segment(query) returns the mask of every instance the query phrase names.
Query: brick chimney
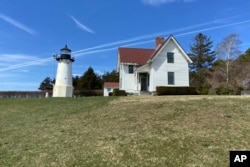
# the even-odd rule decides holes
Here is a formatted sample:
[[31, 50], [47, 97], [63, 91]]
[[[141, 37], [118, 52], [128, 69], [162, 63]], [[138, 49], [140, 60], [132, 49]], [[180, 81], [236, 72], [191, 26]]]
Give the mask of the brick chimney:
[[155, 48], [157, 48], [164, 43], [164, 37], [160, 36], [159, 36], [155, 38]]

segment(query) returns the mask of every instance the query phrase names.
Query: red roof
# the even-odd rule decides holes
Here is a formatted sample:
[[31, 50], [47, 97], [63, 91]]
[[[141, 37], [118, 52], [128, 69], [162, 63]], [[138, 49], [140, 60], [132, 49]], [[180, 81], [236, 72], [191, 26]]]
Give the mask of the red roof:
[[149, 49], [133, 48], [119, 48], [120, 62], [123, 63], [134, 63], [139, 65], [143, 65], [146, 64], [149, 59], [152, 55], [154, 53], [155, 49]]
[[119, 88], [119, 82], [104, 82], [104, 87], [109, 88]]
[[[170, 40], [174, 40], [172, 41], [177, 45], [184, 55], [184, 58], [189, 62], [187, 63], [192, 63], [192, 61], [188, 56], [181, 46], [176, 40], [173, 35], [171, 35], [165, 40], [165, 42], [163, 37], [157, 37], [155, 43], [156, 41], [156, 49], [152, 49], [136, 48], [119, 48], [119, 56], [118, 63], [125, 63], [139, 65], [144, 65], [148, 62], [153, 61], [155, 57]], [[159, 45], [160, 43], [160, 47]]]

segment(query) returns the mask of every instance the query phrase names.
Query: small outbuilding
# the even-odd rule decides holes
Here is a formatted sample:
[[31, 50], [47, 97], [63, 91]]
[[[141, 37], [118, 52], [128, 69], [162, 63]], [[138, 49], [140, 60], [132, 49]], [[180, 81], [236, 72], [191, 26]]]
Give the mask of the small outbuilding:
[[118, 89], [119, 87], [119, 83], [117, 82], [104, 82], [104, 88], [103, 95], [105, 96], [109, 96], [109, 94], [111, 91], [112, 93], [114, 89]]

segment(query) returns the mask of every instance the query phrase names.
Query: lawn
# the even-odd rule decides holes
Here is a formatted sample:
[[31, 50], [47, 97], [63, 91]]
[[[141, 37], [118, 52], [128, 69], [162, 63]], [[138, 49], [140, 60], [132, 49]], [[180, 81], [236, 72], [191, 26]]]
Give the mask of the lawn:
[[136, 166], [146, 166], [150, 167], [161, 166], [177, 167], [194, 166], [216, 166], [220, 167], [229, 166], [229, 150], [250, 150], [250, 97], [232, 96], [163, 96], [129, 97], [106, 97], [70, 98], [50, 98], [34, 99], [30, 98], [16, 99], [0, 99], [0, 166], [7, 167], [17, 166], [18, 167], [38, 167], [57, 166], [100, 167], [105, 166], [109, 167]]

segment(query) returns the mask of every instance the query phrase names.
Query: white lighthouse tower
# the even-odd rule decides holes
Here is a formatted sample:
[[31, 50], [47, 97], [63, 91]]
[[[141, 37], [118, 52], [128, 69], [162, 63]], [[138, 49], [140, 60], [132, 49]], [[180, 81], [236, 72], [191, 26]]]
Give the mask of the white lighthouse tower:
[[71, 50], [65, 45], [66, 46], [59, 51], [61, 51], [60, 55], [55, 56], [55, 58], [58, 62], [58, 66], [57, 71], [55, 84], [53, 87], [53, 97], [72, 97], [73, 95], [72, 75], [72, 62], [74, 62], [74, 58], [72, 57], [71, 56]]

